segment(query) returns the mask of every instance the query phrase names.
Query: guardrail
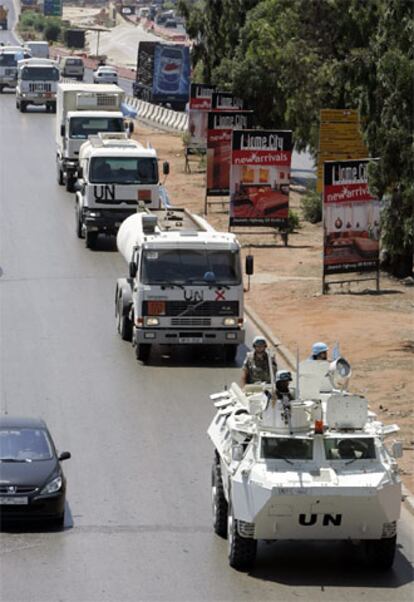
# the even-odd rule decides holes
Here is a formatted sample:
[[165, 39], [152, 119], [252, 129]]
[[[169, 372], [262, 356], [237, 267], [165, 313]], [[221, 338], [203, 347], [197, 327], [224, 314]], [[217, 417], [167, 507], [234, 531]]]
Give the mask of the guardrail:
[[154, 126], [163, 130], [174, 132], [185, 132], [188, 128], [188, 115], [182, 112], [178, 112], [170, 109], [149, 103], [131, 96], [126, 96], [125, 103], [137, 113], [137, 118], [147, 124], [147, 125]]

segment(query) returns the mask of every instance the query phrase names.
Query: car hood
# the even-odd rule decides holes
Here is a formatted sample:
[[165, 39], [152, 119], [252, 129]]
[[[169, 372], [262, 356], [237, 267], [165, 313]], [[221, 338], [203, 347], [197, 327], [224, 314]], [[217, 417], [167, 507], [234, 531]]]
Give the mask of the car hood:
[[0, 462], [0, 485], [16, 485], [20, 486], [27, 485], [32, 485], [35, 487], [43, 486], [48, 479], [50, 477], [58, 470], [58, 462], [54, 459], [46, 460], [20, 463], [14, 462]]

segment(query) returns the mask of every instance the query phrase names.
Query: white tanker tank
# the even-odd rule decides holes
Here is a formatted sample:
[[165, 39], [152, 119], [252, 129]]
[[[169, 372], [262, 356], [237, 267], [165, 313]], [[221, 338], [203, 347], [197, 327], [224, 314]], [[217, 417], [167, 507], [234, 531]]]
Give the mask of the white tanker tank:
[[[212, 476], [213, 525], [216, 534], [228, 538], [228, 554], [230, 566], [240, 570], [248, 570], [255, 561], [257, 540], [349, 540], [362, 546], [369, 561], [382, 570], [390, 568], [393, 562], [396, 546], [396, 533], [401, 503], [401, 485], [396, 458], [402, 456], [402, 444], [396, 440], [389, 448], [384, 439], [399, 430], [397, 425], [384, 426], [368, 408], [367, 399], [344, 391], [350, 372], [349, 364], [342, 357], [335, 362], [304, 362], [303, 372], [290, 396], [280, 394], [270, 385], [247, 385], [243, 391], [235, 383], [228, 389], [212, 396], [217, 412], [207, 432], [215, 448]], [[327, 386], [328, 369], [331, 382], [330, 391]]]

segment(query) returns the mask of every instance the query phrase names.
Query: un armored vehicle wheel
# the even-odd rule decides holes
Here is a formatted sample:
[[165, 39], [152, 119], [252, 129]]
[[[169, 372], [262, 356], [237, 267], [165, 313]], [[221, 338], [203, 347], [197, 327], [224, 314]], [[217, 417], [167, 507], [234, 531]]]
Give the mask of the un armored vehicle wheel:
[[369, 540], [365, 541], [365, 550], [368, 563], [374, 568], [385, 571], [390, 569], [393, 563], [396, 549], [396, 535], [390, 538], [385, 538], [378, 540]]
[[216, 453], [215, 456], [212, 468], [212, 501], [213, 523], [213, 527], [216, 534], [224, 538], [228, 537], [227, 536], [228, 505], [224, 495], [224, 491], [219, 460]]
[[228, 539], [228, 556], [230, 566], [240, 571], [248, 571], [254, 564], [256, 556], [257, 546], [257, 540], [240, 535], [241, 522], [237, 520], [234, 516], [231, 504], [228, 505], [228, 519], [227, 523]]

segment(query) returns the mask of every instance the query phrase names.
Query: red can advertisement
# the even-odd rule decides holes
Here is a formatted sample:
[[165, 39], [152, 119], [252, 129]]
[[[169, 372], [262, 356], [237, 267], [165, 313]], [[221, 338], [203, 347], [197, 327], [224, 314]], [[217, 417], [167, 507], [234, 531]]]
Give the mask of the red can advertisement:
[[189, 112], [189, 120], [188, 124], [190, 137], [188, 147], [196, 149], [206, 149], [207, 143], [207, 121], [208, 113], [212, 108], [212, 97], [216, 87], [203, 84], [196, 84], [192, 83], [190, 89]]
[[232, 146], [232, 135], [233, 129], [251, 129], [253, 122], [253, 113], [250, 111], [226, 111], [224, 112], [208, 112], [208, 119], [207, 142], [207, 196], [224, 196], [229, 194], [230, 170]]
[[230, 226], [283, 226], [288, 223], [290, 171], [292, 152], [292, 131], [245, 130], [241, 131], [235, 129], [232, 133], [232, 152], [230, 178]]
[[368, 159], [357, 160], [324, 162], [324, 169], [323, 214], [324, 218], [324, 274], [355, 272], [377, 271], [379, 264], [380, 212], [380, 200], [371, 194], [368, 183]]

